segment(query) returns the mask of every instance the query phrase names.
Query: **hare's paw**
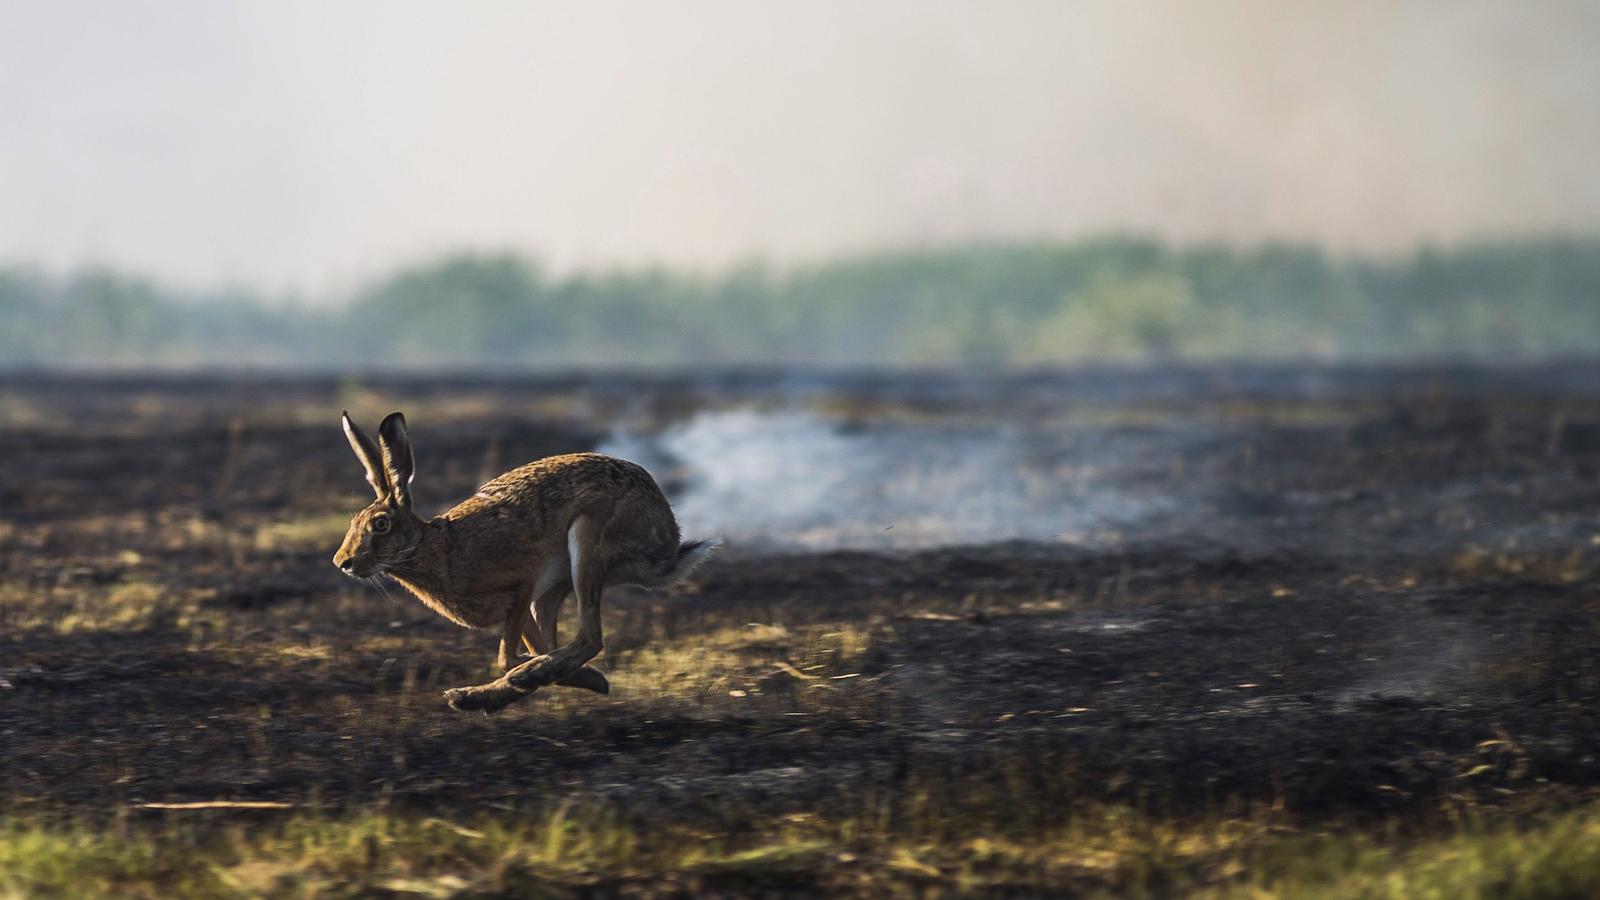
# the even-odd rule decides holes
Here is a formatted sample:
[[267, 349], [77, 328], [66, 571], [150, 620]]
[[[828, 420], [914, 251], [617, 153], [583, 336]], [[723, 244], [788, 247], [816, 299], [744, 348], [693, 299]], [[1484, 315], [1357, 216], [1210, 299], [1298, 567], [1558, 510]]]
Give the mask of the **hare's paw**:
[[514, 702], [528, 692], [509, 685], [502, 680], [487, 684], [453, 689], [444, 692], [444, 697], [448, 705], [456, 711], [481, 711], [487, 714], [499, 711]]
[[523, 661], [502, 676], [501, 682], [522, 690], [531, 691], [550, 684], [557, 680], [555, 676], [556, 658], [552, 655], [541, 655]]
[[609, 694], [610, 687], [607, 679], [603, 673], [593, 667], [585, 666], [573, 675], [559, 682], [561, 685], [584, 689], [604, 695]]

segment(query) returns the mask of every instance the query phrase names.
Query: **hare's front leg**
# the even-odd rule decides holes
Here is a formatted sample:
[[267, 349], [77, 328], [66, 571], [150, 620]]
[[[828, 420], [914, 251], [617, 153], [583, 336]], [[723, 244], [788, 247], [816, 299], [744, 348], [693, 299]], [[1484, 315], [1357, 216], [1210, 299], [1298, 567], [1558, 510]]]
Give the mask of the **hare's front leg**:
[[[502, 672], [511, 669], [525, 635], [536, 630], [530, 604], [531, 588], [519, 588], [507, 610], [497, 653], [497, 667]], [[444, 696], [450, 707], [459, 711], [480, 710], [487, 713], [499, 710], [512, 702], [527, 691], [510, 686], [503, 676], [487, 684], [451, 689], [444, 692]]]
[[[571, 588], [571, 582], [563, 578], [560, 583], [549, 588], [533, 602], [533, 617], [526, 622], [523, 638], [532, 656], [548, 655], [554, 649], [557, 636], [556, 623], [560, 608]], [[602, 694], [609, 694], [609, 683], [604, 674], [590, 665], [584, 665], [574, 675], [556, 682], [558, 685], [576, 687]]]
[[533, 616], [529, 601], [531, 591], [519, 589], [514, 597], [511, 605], [508, 610], [498, 650], [496, 664], [498, 671], [503, 672], [511, 668], [513, 660], [517, 658], [524, 634], [533, 627]]

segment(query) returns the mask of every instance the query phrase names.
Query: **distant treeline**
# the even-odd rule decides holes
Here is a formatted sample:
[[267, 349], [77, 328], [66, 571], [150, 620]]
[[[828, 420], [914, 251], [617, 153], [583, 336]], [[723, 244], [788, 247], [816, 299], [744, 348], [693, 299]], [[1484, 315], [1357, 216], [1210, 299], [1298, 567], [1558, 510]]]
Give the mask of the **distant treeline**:
[[1600, 238], [1484, 242], [1381, 260], [1336, 257], [1309, 246], [1172, 246], [1146, 239], [1115, 237], [1067, 243], [1007, 243], [878, 252], [813, 264], [782, 267], [751, 263], [711, 276], [650, 267], [550, 277], [533, 261], [512, 255], [458, 255], [397, 271], [337, 303], [299, 304], [239, 291], [187, 295], [126, 274], [96, 269], [53, 277], [27, 268], [0, 269], [0, 367], [252, 366], [517, 368], [723, 365], [920, 366], [1032, 366], [1104, 360], [1195, 359], [1517, 359], [1600, 354]]

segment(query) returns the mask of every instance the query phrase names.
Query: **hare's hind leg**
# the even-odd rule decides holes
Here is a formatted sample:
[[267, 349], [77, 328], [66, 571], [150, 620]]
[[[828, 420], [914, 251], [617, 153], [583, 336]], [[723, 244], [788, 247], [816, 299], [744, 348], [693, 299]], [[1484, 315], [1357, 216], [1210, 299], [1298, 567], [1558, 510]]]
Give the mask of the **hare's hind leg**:
[[[560, 583], [550, 588], [534, 602], [532, 619], [528, 622], [523, 634], [523, 640], [532, 654], [536, 656], [550, 653], [556, 647], [557, 633], [557, 616], [567, 594], [571, 589], [570, 582], [563, 578]], [[603, 673], [591, 666], [585, 665], [574, 675], [555, 683], [560, 685], [577, 687], [603, 694], [609, 694], [609, 683]]]
[[[577, 635], [572, 641], [547, 655], [530, 661], [506, 674], [505, 679], [509, 685], [522, 690], [531, 690], [569, 678], [583, 668], [603, 647], [601, 607], [606, 571], [603, 555], [604, 529], [610, 511], [592, 510], [578, 517], [568, 529], [568, 550], [574, 591], [578, 598], [580, 619]], [[554, 637], [554, 619], [552, 615], [550, 636]]]
[[600, 618], [605, 572], [603, 553], [604, 525], [610, 514], [610, 509], [592, 509], [577, 517], [568, 530], [568, 548], [574, 587], [579, 600], [580, 622], [577, 635], [572, 641], [548, 654], [524, 662], [489, 684], [447, 691], [444, 696], [451, 707], [458, 710], [496, 711], [539, 688], [571, 678], [603, 648], [603, 639]]

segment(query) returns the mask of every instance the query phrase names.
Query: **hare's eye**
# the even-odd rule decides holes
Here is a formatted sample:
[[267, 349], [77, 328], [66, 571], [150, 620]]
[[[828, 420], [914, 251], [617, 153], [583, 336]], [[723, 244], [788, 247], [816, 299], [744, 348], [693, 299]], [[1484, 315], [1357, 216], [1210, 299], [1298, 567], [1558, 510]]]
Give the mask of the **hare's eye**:
[[391, 523], [387, 516], [377, 516], [372, 519], [370, 529], [375, 533], [381, 534], [389, 531]]

